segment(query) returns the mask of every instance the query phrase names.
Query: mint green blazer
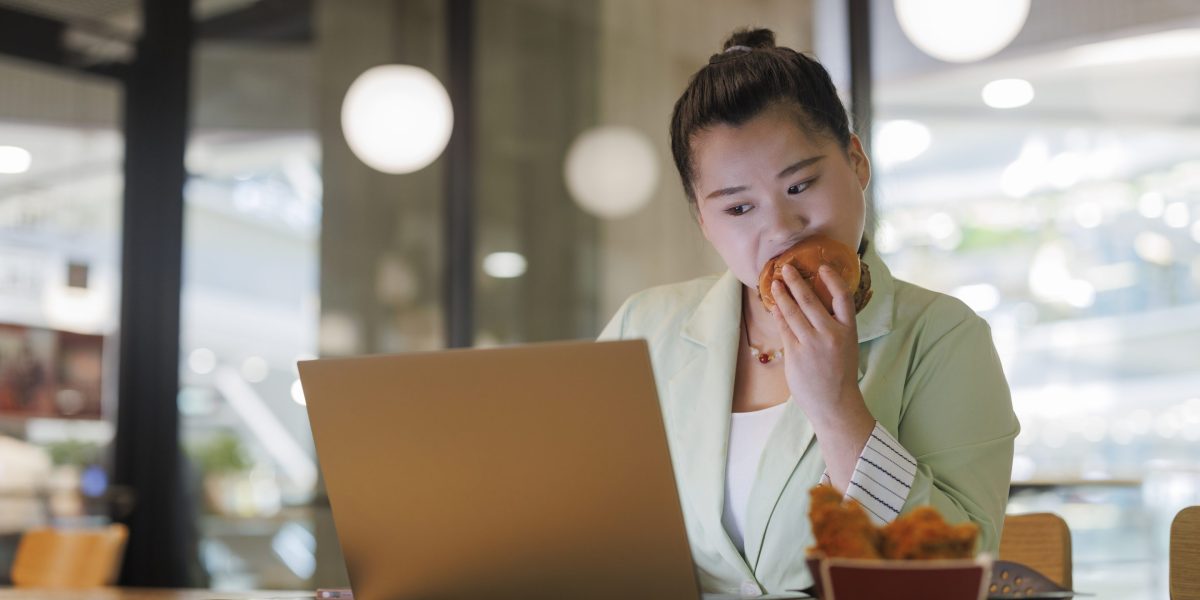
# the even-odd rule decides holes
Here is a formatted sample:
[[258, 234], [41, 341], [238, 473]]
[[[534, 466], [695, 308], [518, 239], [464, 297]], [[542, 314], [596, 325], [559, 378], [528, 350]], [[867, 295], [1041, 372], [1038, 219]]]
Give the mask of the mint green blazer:
[[[745, 557], [739, 552], [721, 524], [736, 355], [740, 341], [742, 283], [730, 272], [649, 289], [628, 298], [598, 338], [602, 340], [641, 338], [647, 339], [691, 549], [704, 591], [742, 593], [757, 588], [770, 593], [807, 587], [812, 583], [803, 558], [813, 540], [808, 521], [808, 490], [818, 482], [825, 466], [811, 426], [797, 403], [790, 402], [766, 445], [750, 497], [744, 535]], [[972, 521], [981, 528], [981, 550], [996, 554], [1008, 496], [1014, 440], [1020, 429], [988, 324], [958, 299], [894, 279], [871, 247], [863, 258], [870, 266], [874, 296], [857, 318], [860, 352], [858, 382], [872, 415], [918, 460], [918, 470], [903, 512], [920, 505], [933, 505], [951, 522]]]

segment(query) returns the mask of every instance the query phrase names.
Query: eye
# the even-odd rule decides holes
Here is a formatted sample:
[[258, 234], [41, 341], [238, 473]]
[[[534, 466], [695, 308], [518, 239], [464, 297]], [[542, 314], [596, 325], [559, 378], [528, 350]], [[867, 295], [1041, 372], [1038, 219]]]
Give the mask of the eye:
[[814, 180], [810, 180], [803, 182], [789, 186], [786, 192], [791, 195], [802, 193], [805, 190], [811, 185]]
[[745, 214], [751, 210], [751, 206], [748, 204], [741, 204], [743, 205], [738, 205], [725, 210], [724, 212], [733, 216], [740, 216]]

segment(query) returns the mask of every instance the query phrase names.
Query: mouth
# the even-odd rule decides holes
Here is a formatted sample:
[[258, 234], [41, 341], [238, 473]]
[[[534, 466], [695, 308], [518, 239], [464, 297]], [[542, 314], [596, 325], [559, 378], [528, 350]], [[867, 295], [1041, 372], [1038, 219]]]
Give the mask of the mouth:
[[769, 263], [777, 259], [790, 249], [801, 242], [817, 233], [813, 232], [806, 235], [790, 238], [784, 245], [780, 246], [776, 253], [766, 260], [760, 268], [760, 271]]

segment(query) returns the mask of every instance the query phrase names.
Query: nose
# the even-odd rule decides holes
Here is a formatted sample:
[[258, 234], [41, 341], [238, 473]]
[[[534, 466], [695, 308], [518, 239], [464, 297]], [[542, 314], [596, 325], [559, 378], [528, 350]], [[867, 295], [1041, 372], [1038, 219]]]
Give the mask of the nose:
[[775, 201], [767, 209], [769, 216], [767, 238], [771, 244], [779, 246], [795, 242], [809, 225], [809, 219], [799, 210], [785, 201]]

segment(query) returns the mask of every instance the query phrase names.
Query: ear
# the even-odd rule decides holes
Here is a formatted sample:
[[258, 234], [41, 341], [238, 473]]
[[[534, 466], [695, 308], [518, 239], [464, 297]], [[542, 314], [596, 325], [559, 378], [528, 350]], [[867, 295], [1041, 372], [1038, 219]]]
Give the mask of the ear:
[[850, 139], [849, 154], [850, 163], [860, 184], [860, 188], [865, 190], [869, 184], [871, 177], [871, 168], [869, 160], [866, 155], [860, 139], [857, 135], [852, 134]]

